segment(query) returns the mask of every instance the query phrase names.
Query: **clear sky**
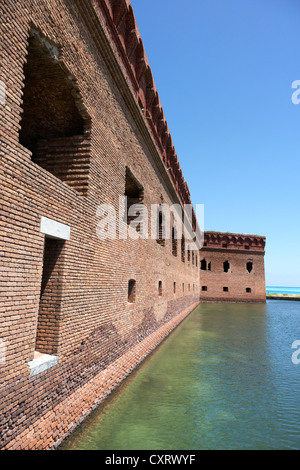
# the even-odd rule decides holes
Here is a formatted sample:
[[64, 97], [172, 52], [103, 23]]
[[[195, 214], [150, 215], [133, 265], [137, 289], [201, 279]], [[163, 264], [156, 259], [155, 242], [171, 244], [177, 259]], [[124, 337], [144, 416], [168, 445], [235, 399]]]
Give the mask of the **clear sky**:
[[292, 104], [292, 83], [300, 78], [300, 0], [164, 0], [132, 0], [133, 9], [183, 173], [190, 189], [193, 204], [205, 204], [205, 230], [225, 231], [263, 235], [267, 237], [266, 254], [266, 285], [300, 287], [300, 105]]

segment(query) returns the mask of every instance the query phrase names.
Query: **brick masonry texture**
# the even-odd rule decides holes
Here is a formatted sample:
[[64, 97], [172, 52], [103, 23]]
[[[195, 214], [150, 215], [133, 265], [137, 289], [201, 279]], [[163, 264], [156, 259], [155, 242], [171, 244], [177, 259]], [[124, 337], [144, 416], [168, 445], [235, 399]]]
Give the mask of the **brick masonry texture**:
[[153, 333], [149, 335], [142, 341], [130, 349], [122, 356], [112, 363], [104, 370], [77, 391], [72, 394], [64, 401], [48, 411], [36, 424], [31, 426], [20, 434], [17, 439], [8, 444], [7, 450], [23, 450], [49, 449], [57, 447], [60, 443], [59, 436], [66, 436], [72, 432], [80, 421], [81, 421], [97, 406], [106, 398], [108, 394], [118, 386], [143, 360], [152, 351], [187, 317], [198, 303], [196, 303], [159, 328]]
[[[5, 345], [5, 362], [0, 364], [0, 448], [5, 449], [49, 449], [54, 447], [190, 313], [200, 301], [200, 260], [204, 253], [195, 253], [182, 259], [180, 241], [176, 251], [172, 240], [100, 240], [97, 236], [97, 209], [100, 204], [111, 204], [118, 210], [120, 198], [126, 191], [128, 169], [140, 186], [139, 197], [148, 208], [153, 204], [190, 204], [190, 193], [182, 174], [129, 0], [44, 0], [2, 0], [0, 5], [1, 29], [0, 52], [0, 81], [5, 84], [7, 98], [0, 103], [0, 339]], [[71, 227], [70, 241], [46, 239], [40, 231], [41, 216]], [[29, 364], [38, 353], [58, 356], [59, 364], [31, 378]], [[255, 275], [263, 282], [263, 248], [247, 252], [235, 250], [242, 266], [248, 254], [254, 259]], [[248, 284], [255, 292], [255, 299], [263, 300], [263, 283]], [[134, 301], [128, 303], [128, 283], [135, 280]], [[204, 247], [213, 255], [218, 259], [220, 249]]]
[[200, 252], [200, 257], [201, 301], [262, 302], [266, 302], [265, 273], [264, 265], [265, 243], [265, 237], [249, 235], [219, 233], [211, 232], [206, 232], [204, 239], [204, 246]]

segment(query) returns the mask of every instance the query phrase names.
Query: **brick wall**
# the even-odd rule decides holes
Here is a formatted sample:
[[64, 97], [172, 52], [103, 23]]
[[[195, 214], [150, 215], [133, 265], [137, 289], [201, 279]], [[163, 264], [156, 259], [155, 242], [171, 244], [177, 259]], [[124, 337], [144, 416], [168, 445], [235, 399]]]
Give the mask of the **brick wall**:
[[[91, 408], [128, 374], [130, 370], [182, 320], [199, 301], [199, 267], [186, 259], [182, 261], [179, 246], [175, 257], [172, 253], [172, 240], [166, 240], [164, 246], [153, 240], [99, 240], [96, 231], [98, 222], [97, 211], [99, 204], [112, 204], [118, 211], [120, 196], [124, 195], [127, 167], [142, 186], [144, 205], [181, 203], [187, 196], [187, 187], [183, 180], [174, 178], [179, 169], [177, 163], [173, 168], [171, 180], [166, 168], [172, 158], [170, 148], [162, 157], [162, 140], [169, 147], [161, 132], [159, 139], [140, 108], [139, 97], [129, 84], [122, 63], [99, 11], [95, 10], [93, 1], [84, 2], [91, 18], [95, 20], [93, 37], [86, 25], [82, 2], [67, 0], [19, 0], [3, 0], [1, 4], [0, 79], [7, 85], [6, 105], [0, 105], [0, 205], [1, 209], [0, 242], [0, 337], [6, 347], [6, 362], [0, 365], [0, 448], [49, 448], [62, 439]], [[38, 89], [35, 101], [26, 94], [26, 84], [30, 67], [25, 65], [33, 32], [43, 46], [44, 53], [56, 54], [63, 74], [54, 74], [53, 80], [60, 84], [69, 77], [73, 86], [60, 88], [60, 99], [68, 112], [58, 119], [56, 111], [47, 119], [58, 97], [47, 96], [47, 88]], [[44, 256], [45, 236], [40, 230], [41, 216], [71, 227], [71, 239], [64, 242], [62, 257]], [[58, 365], [31, 377], [29, 363], [35, 358], [36, 352], [55, 354], [58, 358]], [[128, 281], [136, 280], [135, 303], [128, 302]], [[61, 171], [60, 160], [71, 154], [71, 170]], [[76, 126], [71, 119], [60, 136], [58, 132], [69, 113], [76, 116]], [[88, 139], [88, 146], [81, 140], [74, 151], [70, 151], [76, 134]], [[73, 170], [78, 159], [83, 166], [82, 179]], [[76, 407], [76, 413], [63, 412], [65, 404]], [[42, 115], [30, 112], [31, 103], [36, 109], [41, 105]], [[33, 97], [37, 79], [30, 75]], [[78, 112], [84, 121], [78, 128]], [[158, 282], [162, 281], [162, 296], [158, 290]], [[131, 352], [137, 356], [128, 362]], [[98, 388], [90, 393], [95, 382]], [[175, 294], [173, 287], [175, 281], [177, 286]]]
[[[218, 232], [206, 232], [204, 239], [204, 246], [200, 251], [200, 267], [201, 301], [219, 301], [266, 302], [264, 258], [265, 250], [265, 237], [249, 235], [217, 233]], [[201, 270], [201, 260], [203, 265]]]
[[86, 195], [88, 190], [90, 161], [90, 141], [85, 140], [83, 136], [74, 136], [44, 140], [40, 140], [35, 147], [34, 158], [34, 162], [64, 182], [77, 191], [82, 195]]

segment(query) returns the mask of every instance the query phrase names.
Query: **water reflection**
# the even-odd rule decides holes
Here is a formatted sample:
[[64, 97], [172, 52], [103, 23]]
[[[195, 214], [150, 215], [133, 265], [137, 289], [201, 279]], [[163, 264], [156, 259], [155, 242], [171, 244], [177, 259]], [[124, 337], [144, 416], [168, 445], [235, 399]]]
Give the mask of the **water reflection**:
[[291, 345], [295, 339], [300, 339], [300, 306], [298, 302], [270, 301], [265, 305], [231, 304], [202, 304], [193, 313], [121, 387], [118, 391], [83, 424], [61, 447], [68, 449], [141, 450], [246, 449], [300, 449], [300, 366], [295, 366], [291, 360]]

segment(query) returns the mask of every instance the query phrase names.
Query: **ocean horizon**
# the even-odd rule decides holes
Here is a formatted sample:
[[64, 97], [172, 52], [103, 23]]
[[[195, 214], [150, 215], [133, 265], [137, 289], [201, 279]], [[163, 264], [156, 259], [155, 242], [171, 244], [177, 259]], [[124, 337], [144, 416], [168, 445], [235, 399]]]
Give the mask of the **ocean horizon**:
[[292, 287], [274, 286], [266, 286], [266, 293], [275, 294], [281, 294], [300, 295], [300, 287]]

